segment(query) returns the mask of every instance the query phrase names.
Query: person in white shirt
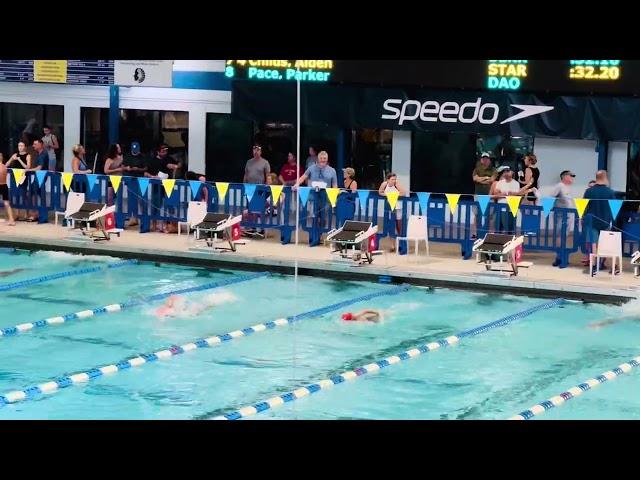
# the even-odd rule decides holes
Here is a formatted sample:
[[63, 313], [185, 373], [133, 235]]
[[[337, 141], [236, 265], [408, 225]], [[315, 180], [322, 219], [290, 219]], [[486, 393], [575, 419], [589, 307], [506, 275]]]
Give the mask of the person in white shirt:
[[[498, 203], [507, 204], [507, 196], [523, 196], [533, 190], [533, 189], [521, 186], [519, 182], [513, 178], [513, 172], [509, 166], [503, 166], [498, 169], [498, 173], [502, 172], [502, 177], [496, 184], [495, 189], [495, 193], [498, 197]], [[515, 233], [515, 218], [509, 209], [501, 211], [500, 218], [500, 227], [497, 229], [506, 233]]]

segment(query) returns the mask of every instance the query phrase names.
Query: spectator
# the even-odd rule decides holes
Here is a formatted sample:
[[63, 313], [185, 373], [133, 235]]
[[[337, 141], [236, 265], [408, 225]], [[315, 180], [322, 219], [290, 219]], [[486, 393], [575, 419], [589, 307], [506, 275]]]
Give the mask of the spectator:
[[291, 152], [288, 153], [287, 162], [282, 167], [278, 178], [281, 183], [286, 186], [293, 186], [298, 178], [302, 175], [302, 171], [297, 169], [297, 162], [295, 154]]
[[84, 148], [82, 144], [77, 144], [72, 147], [72, 155], [73, 155], [71, 164], [73, 173], [82, 174], [88, 174], [92, 173], [92, 170], [88, 168], [84, 158], [86, 153]]
[[48, 170], [52, 171], [56, 171], [57, 162], [56, 151], [60, 148], [59, 143], [57, 137], [53, 134], [50, 126], [46, 125], [43, 128], [44, 137], [43, 135], [42, 140], [48, 153], [49, 159]]
[[307, 170], [313, 165], [317, 163], [318, 159], [318, 157], [317, 150], [315, 146], [309, 146], [309, 155], [306, 160], [306, 161], [305, 169]]
[[[104, 173], [107, 175], [117, 175], [122, 176], [124, 172], [128, 172], [128, 167], [124, 166], [123, 163], [122, 151], [119, 144], [113, 144], [109, 146], [104, 165]], [[107, 189], [107, 198], [109, 206], [113, 204], [114, 189], [109, 179]]]
[[12, 226], [16, 225], [12, 209], [10, 203], [8, 184], [8, 177], [7, 179], [8, 171], [7, 167], [4, 163], [4, 157], [2, 153], [0, 153], [0, 197], [2, 200], [8, 217], [8, 221], [7, 225]]
[[[513, 173], [510, 167], [505, 165], [501, 167], [497, 170], [503, 174], [501, 180], [496, 183], [495, 190], [495, 195], [499, 196], [498, 203], [507, 204], [506, 196], [521, 196], [529, 192], [526, 188], [521, 188], [517, 180], [513, 179]], [[508, 207], [507, 209], [500, 212], [500, 216], [501, 224], [498, 229], [503, 231], [506, 233], [515, 233], [515, 218]]]
[[[11, 156], [6, 164], [6, 168], [15, 168], [27, 170], [31, 167], [32, 161], [32, 157], [28, 152], [26, 144], [21, 141], [18, 144], [18, 151]], [[19, 220], [27, 220], [28, 212], [24, 212], [23, 216], [21, 216], [21, 210], [17, 210], [16, 213]], [[20, 183], [24, 183], [26, 180], [26, 175], [25, 175]], [[23, 202], [25, 199], [23, 196]], [[28, 185], [24, 187], [26, 188]], [[23, 194], [24, 196], [24, 189]]]
[[355, 171], [352, 167], [348, 167], [343, 169], [344, 183], [344, 188], [351, 192], [356, 192], [358, 187], [357, 181], [355, 179]]
[[[609, 187], [608, 176], [606, 170], [599, 170], [596, 175], [595, 185], [587, 189], [584, 194], [583, 198], [590, 200], [585, 211], [584, 222], [584, 234], [586, 239], [588, 252], [597, 253], [597, 245], [600, 232], [610, 230], [613, 222], [611, 211], [607, 200], [611, 199], [615, 199], [625, 194], [616, 192]], [[605, 260], [601, 259], [600, 269], [606, 269]], [[591, 275], [595, 274], [596, 269], [594, 265]], [[616, 268], [616, 274], [619, 273], [619, 268]], [[589, 244], [591, 248], [589, 251]]]
[[485, 195], [489, 194], [491, 186], [496, 176], [496, 171], [491, 162], [489, 153], [483, 152], [473, 171], [472, 176], [475, 186], [474, 194], [479, 195]]
[[316, 186], [321, 188], [330, 187], [337, 188], [337, 177], [335, 169], [328, 165], [328, 153], [322, 150], [318, 155], [317, 163], [310, 166], [302, 176], [298, 179], [294, 185], [294, 189], [307, 180], [312, 186]]
[[526, 188], [529, 192], [524, 199], [532, 205], [536, 205], [537, 199], [536, 193], [539, 187], [538, 180], [539, 180], [540, 172], [537, 166], [537, 156], [531, 154], [524, 157], [525, 169], [524, 171], [518, 180], [520, 184], [521, 188]]
[[[142, 153], [140, 143], [134, 140], [131, 144], [131, 154], [124, 156], [123, 164], [127, 169], [127, 175], [133, 177], [143, 177], [148, 167], [147, 168], [148, 161]], [[135, 209], [135, 214], [133, 211], [128, 226], [134, 226], [138, 224], [137, 218], [140, 212], [140, 208], [144, 208], [143, 198], [138, 197], [136, 201], [136, 206], [132, 207]]]
[[[42, 140], [37, 138], [32, 144], [37, 156], [34, 165], [33, 161], [27, 171], [48, 170], [49, 161], [49, 157]], [[30, 190], [31, 205], [35, 205], [37, 202], [36, 198], [42, 193], [38, 182], [34, 181], [26, 187]], [[27, 213], [28, 216], [27, 221], [33, 222], [38, 220], [38, 216], [37, 211], [30, 215], [28, 210]]]
[[[400, 196], [405, 196], [408, 192], [401, 186], [397, 180], [397, 175], [394, 173], [389, 173], [386, 178], [386, 180], [380, 186], [378, 192], [381, 195], [386, 196], [390, 192], [398, 192]], [[397, 202], [395, 209], [396, 225], [396, 230], [397, 236], [401, 236], [402, 226], [402, 215], [400, 207], [400, 202]], [[395, 243], [391, 237], [392, 243], [391, 252], [395, 251]]]
[[[574, 208], [574, 203], [572, 197], [571, 186], [573, 183], [576, 175], [571, 170], [563, 170], [560, 175], [560, 179], [561, 181], [556, 184], [549, 193], [549, 197], [556, 198], [554, 208], [565, 208], [569, 209]], [[556, 236], [560, 234], [559, 230], [560, 228], [559, 221], [562, 217], [554, 213], [554, 232]], [[559, 266], [561, 262], [560, 258], [557, 257], [553, 263], [553, 266]], [[567, 215], [566, 219], [570, 219], [570, 215]], [[587, 258], [587, 266], [588, 264], [588, 256]]]
[[262, 148], [260, 145], [253, 145], [253, 157], [246, 162], [245, 171], [243, 179], [243, 183], [258, 184], [269, 184], [269, 174], [271, 171], [269, 162], [261, 156]]
[[[145, 177], [152, 178], [165, 179], [174, 176], [178, 165], [172, 157], [168, 155], [168, 145], [163, 143], [159, 147], [156, 156], [148, 160], [147, 171], [144, 173]], [[163, 205], [164, 199], [163, 185], [159, 184], [150, 184], [151, 192], [151, 209], [152, 215], [159, 215], [161, 206]], [[167, 233], [177, 233], [177, 222], [168, 222], [164, 227], [160, 221], [151, 220], [151, 230]]]

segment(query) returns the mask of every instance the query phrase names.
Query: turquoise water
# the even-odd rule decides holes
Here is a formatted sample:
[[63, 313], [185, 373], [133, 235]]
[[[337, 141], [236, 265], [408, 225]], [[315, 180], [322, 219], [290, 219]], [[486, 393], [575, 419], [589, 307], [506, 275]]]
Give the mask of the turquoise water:
[[[536, 298], [435, 289], [412, 288], [401, 295], [381, 297], [346, 309], [203, 349], [199, 349], [60, 390], [53, 394], [0, 408], [0, 419], [201, 419], [219, 415], [431, 341], [439, 339], [545, 302]], [[562, 307], [540, 312], [514, 323], [462, 341], [457, 347], [443, 348], [251, 417], [255, 419], [504, 419], [640, 354], [640, 323], [632, 321], [640, 310], [634, 303], [622, 307], [569, 303]], [[117, 362], [141, 354], [314, 309], [390, 287], [381, 284], [302, 277], [275, 275], [217, 289], [236, 299], [200, 315], [160, 320], [154, 311], [162, 302], [48, 327], [0, 339], [0, 394], [36, 385], [66, 375]], [[143, 262], [101, 273], [72, 277], [1, 293], [0, 328], [145, 296], [232, 278], [246, 273]], [[633, 393], [640, 380], [633, 372], [539, 416], [543, 419], [608, 419], [640, 417], [640, 400]], [[38, 252], [31, 254], [0, 254], [0, 271], [21, 267], [29, 270], [0, 279], [2, 284], [55, 272], [119, 261], [104, 257], [86, 257], [60, 253]], [[383, 324], [358, 324], [340, 321], [341, 312], [374, 307], [392, 312]], [[629, 320], [600, 329], [587, 328], [590, 322], [628, 315]], [[195, 303], [213, 292], [197, 292], [184, 296]]]

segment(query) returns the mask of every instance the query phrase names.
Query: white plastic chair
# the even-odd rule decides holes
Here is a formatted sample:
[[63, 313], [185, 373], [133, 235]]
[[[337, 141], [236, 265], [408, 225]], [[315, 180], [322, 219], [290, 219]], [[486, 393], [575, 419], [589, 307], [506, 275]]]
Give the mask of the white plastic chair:
[[58, 216], [64, 216], [65, 219], [68, 220], [71, 227], [73, 226], [73, 220], [68, 218], [73, 214], [78, 212], [85, 201], [85, 194], [76, 192], [70, 191], [67, 197], [65, 212], [56, 211], [54, 215], [54, 224], [57, 224]]
[[408, 250], [409, 250], [409, 241], [415, 241], [415, 252], [417, 256], [419, 252], [419, 242], [424, 240], [427, 254], [428, 257], [429, 253], [427, 216], [411, 215], [408, 220], [407, 233], [406, 237], [396, 237], [396, 252], [399, 252], [399, 242], [405, 239], [408, 243]]
[[604, 231], [600, 231], [597, 247], [597, 253], [592, 253], [589, 255], [590, 263], [590, 268], [589, 272], [593, 272], [593, 260], [596, 259], [596, 273], [599, 272], [600, 262], [601, 258], [612, 258], [612, 279], [615, 275], [616, 260], [619, 259], [620, 274], [622, 271], [622, 239], [621, 232]]
[[187, 229], [187, 234], [188, 234], [192, 226], [197, 224], [201, 222], [205, 217], [207, 213], [207, 206], [206, 202], [199, 202], [191, 201], [188, 203], [187, 214], [187, 218], [185, 222], [178, 222], [178, 235], [182, 234], [181, 233], [181, 226], [185, 225]]

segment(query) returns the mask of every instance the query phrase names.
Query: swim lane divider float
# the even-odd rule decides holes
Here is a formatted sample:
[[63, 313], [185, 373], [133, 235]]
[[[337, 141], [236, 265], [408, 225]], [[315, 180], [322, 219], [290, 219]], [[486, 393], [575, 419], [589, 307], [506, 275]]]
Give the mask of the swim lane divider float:
[[0, 397], [0, 406], [12, 403], [39, 398], [42, 394], [55, 392], [59, 389], [68, 387], [75, 384], [85, 383], [103, 375], [115, 373], [162, 359], [167, 359], [195, 349], [205, 348], [226, 342], [255, 333], [294, 323], [301, 320], [319, 316], [359, 302], [370, 300], [374, 298], [402, 293], [409, 289], [409, 285], [401, 285], [373, 292], [365, 295], [296, 315], [230, 332], [221, 335], [217, 335], [178, 346], [173, 346], [148, 354], [142, 354], [121, 362], [91, 369], [71, 375], [63, 376], [51, 381], [24, 389], [10, 392]]
[[42, 276], [6, 284], [0, 284], [0, 292], [8, 291], [14, 289], [46, 282], [58, 279], [91, 273], [94, 273], [106, 270], [118, 268], [138, 263], [138, 259], [131, 259], [112, 263], [105, 266], [93, 267], [77, 269]]
[[270, 272], [261, 272], [259, 273], [236, 276], [226, 280], [209, 283], [202, 285], [181, 289], [140, 298], [133, 299], [123, 303], [113, 304], [88, 310], [81, 311], [60, 316], [52, 317], [34, 322], [30, 322], [0, 329], [0, 337], [5, 336], [10, 336], [33, 329], [53, 325], [63, 324], [71, 320], [87, 318], [101, 314], [117, 312], [127, 308], [138, 306], [146, 303], [167, 298], [173, 295], [183, 294], [218, 288], [252, 280], [258, 278], [268, 276]]
[[640, 366], [640, 356], [638, 356], [628, 362], [624, 363], [613, 369], [609, 370], [594, 378], [588, 380], [563, 392], [525, 410], [520, 413], [509, 418], [509, 420], [528, 420], [547, 411], [583, 394], [583, 393], [596, 387], [609, 380], [613, 380], [619, 376], [629, 372], [634, 368]]
[[258, 403], [241, 408], [223, 415], [212, 418], [214, 420], [235, 420], [248, 417], [310, 395], [347, 381], [355, 379], [428, 352], [442, 347], [455, 345], [462, 339], [475, 336], [496, 328], [504, 326], [542, 310], [550, 309], [565, 303], [565, 299], [555, 299], [555, 300], [541, 304], [492, 322], [474, 328], [432, 343], [424, 344], [386, 358], [331, 377], [320, 381], [274, 397]]

